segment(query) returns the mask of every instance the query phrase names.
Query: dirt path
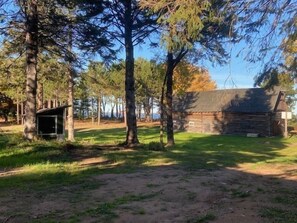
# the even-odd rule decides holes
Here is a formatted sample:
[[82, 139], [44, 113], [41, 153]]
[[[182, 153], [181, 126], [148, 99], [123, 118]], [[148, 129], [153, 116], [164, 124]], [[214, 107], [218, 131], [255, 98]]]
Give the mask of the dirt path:
[[[1, 194], [0, 222], [136, 222], [188, 222], [251, 223], [274, 222], [264, 216], [269, 217], [269, 210], [283, 210], [289, 213], [297, 213], [296, 206], [296, 198], [289, 195], [296, 195], [297, 186], [296, 175], [289, 175], [286, 170], [295, 168], [285, 168], [282, 173], [273, 174], [273, 168], [269, 171], [270, 167], [264, 168], [258, 171], [250, 169], [245, 171], [243, 167], [237, 169], [207, 170], [192, 170], [173, 166], [171, 167], [157, 167], [138, 171], [134, 173], [120, 174], [107, 174], [95, 176], [85, 182], [69, 186], [39, 190], [24, 189], [16, 191], [12, 191], [8, 194]], [[284, 222], [297, 222], [293, 220]], [[283, 202], [282, 198], [287, 198]]]

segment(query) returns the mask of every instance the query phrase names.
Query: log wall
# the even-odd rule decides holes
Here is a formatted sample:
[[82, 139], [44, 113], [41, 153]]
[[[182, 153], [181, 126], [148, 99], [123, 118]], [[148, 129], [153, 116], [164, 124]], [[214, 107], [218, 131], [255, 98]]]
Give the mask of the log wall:
[[205, 133], [218, 134], [239, 134], [256, 133], [265, 136], [277, 135], [281, 133], [281, 121], [275, 119], [273, 114], [265, 113], [238, 113], [216, 112], [203, 112], [199, 113], [194, 113], [190, 114], [180, 113], [174, 115], [174, 124], [176, 129], [185, 130], [191, 132]]

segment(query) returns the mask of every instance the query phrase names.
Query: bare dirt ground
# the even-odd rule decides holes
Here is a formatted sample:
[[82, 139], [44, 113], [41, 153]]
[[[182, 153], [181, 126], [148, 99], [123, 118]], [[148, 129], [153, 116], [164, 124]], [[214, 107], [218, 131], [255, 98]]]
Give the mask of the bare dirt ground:
[[296, 211], [296, 207], [280, 202], [273, 202], [279, 197], [285, 197], [292, 191], [296, 192], [297, 180], [296, 173], [293, 177], [289, 172], [297, 170], [291, 167], [267, 167], [260, 170], [244, 169], [244, 167], [232, 169], [212, 170], [194, 170], [171, 166], [143, 169], [133, 173], [121, 174], [107, 174], [94, 176], [86, 182], [63, 187], [33, 191], [29, 189], [12, 191], [8, 194], [1, 193], [0, 222], [186, 222], [249, 223], [278, 222], [262, 217], [261, 213], [268, 208], [277, 208]]

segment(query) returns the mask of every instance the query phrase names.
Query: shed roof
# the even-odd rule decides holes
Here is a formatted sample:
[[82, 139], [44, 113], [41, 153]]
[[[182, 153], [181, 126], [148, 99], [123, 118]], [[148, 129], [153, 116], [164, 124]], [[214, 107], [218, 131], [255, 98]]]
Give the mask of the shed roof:
[[38, 115], [53, 115], [58, 113], [63, 112], [63, 110], [71, 106], [69, 105], [65, 105], [61, 106], [53, 108], [47, 108], [39, 110], [35, 113]]
[[246, 112], [250, 113], [271, 112], [275, 110], [280, 93], [280, 89], [275, 88], [274, 90], [267, 91], [261, 88], [249, 88], [245, 89], [230, 89], [218, 90], [199, 92], [188, 92], [181, 96], [175, 97], [173, 105], [175, 111], [198, 112]]

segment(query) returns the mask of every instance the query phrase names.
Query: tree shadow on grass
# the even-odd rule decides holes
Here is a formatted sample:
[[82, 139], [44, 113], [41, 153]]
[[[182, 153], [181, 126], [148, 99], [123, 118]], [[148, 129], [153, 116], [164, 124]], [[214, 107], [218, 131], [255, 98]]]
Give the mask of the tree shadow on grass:
[[[243, 163], [248, 163], [269, 162], [269, 161], [282, 158], [280, 151], [283, 149], [287, 148], [289, 142], [281, 138], [249, 138], [241, 136], [202, 135], [190, 133], [178, 132], [176, 135], [176, 145], [165, 152], [149, 151], [145, 145], [140, 149], [132, 150], [128, 152], [114, 151], [111, 153], [104, 153], [108, 158], [123, 163], [134, 164], [138, 166], [148, 166], [156, 160], [160, 159], [159, 163], [164, 162], [190, 166], [204, 168], [233, 167]], [[88, 131], [91, 141], [100, 143], [104, 141], [103, 139], [115, 139], [117, 140], [122, 136], [118, 129], [109, 129], [107, 130], [92, 130]], [[158, 141], [158, 127], [152, 128], [139, 128], [139, 137], [141, 142]]]
[[[114, 128], [112, 129], [87, 129], [89, 130], [84, 129], [80, 129], [76, 130], [76, 138], [78, 142], [85, 141], [89, 141], [93, 143], [100, 144], [118, 144], [119, 142], [123, 142], [125, 141], [126, 133], [126, 129], [124, 128]], [[158, 133], [159, 127], [139, 127], [138, 130], [138, 134], [140, 141], [154, 139], [157, 141], [159, 138]]]
[[8, 169], [26, 166], [31, 165], [35, 165], [44, 163], [48, 162], [55, 163], [61, 163], [70, 162], [71, 158], [65, 146], [56, 142], [43, 142], [45, 143], [40, 142], [36, 143], [29, 144], [31, 143], [22, 143], [13, 146], [5, 144], [0, 151], [0, 169]]
[[90, 141], [94, 143], [105, 144], [115, 144], [115, 142], [119, 142], [120, 140], [124, 141], [126, 133], [125, 130], [125, 128], [114, 128], [112, 129], [104, 129], [100, 130], [94, 129], [77, 129], [76, 132], [76, 140], [77, 138], [78, 142], [85, 141]]
[[[152, 165], [167, 165], [172, 163], [184, 166], [191, 166], [194, 168], [206, 168], [235, 167], [242, 163], [250, 163], [267, 162], [283, 158], [286, 162], [286, 157], [282, 157], [280, 151], [288, 147], [288, 141], [281, 138], [248, 138], [240, 136], [203, 135], [180, 132], [176, 133], [176, 145], [164, 152], [152, 151], [147, 149], [147, 145], [143, 145], [139, 148], [123, 152], [123, 148], [116, 150], [114, 149], [123, 137], [125, 133], [123, 128], [118, 128], [114, 129], [92, 130], [77, 132], [77, 137], [78, 143], [70, 146], [66, 143], [60, 143], [53, 141], [42, 141], [30, 144], [25, 142], [19, 144], [8, 141], [0, 141], [4, 145], [0, 151], [0, 168], [8, 168], [19, 167], [47, 162], [54, 163], [69, 163], [86, 158], [85, 154], [90, 157], [93, 156], [103, 156], [115, 163], [119, 163], [113, 168], [122, 168], [122, 166], [145, 167]], [[158, 140], [158, 127], [143, 127], [139, 129], [139, 135], [140, 141], [148, 142], [154, 139]], [[79, 143], [87, 141], [87, 145]], [[80, 152], [82, 156], [77, 156]], [[76, 151], [74, 154], [70, 151]], [[294, 160], [291, 156], [291, 161]]]
[[[245, 163], [255, 164], [260, 163], [270, 163], [279, 162], [293, 164], [297, 164], [297, 158], [293, 156], [289, 156], [281, 155], [281, 151], [285, 149], [289, 146], [289, 142], [281, 138], [249, 138], [238, 136], [233, 136], [203, 135], [180, 132], [176, 133], [176, 145], [165, 151], [156, 151], [148, 150], [147, 146], [143, 144], [140, 148], [130, 149], [126, 149], [113, 144], [107, 145], [103, 145], [106, 139], [110, 139], [110, 143], [121, 138], [123, 129], [117, 129], [91, 130], [84, 132], [78, 132], [78, 139], [82, 140], [89, 137], [92, 143], [86, 144], [62, 144], [54, 141], [50, 142], [43, 141], [30, 144], [31, 143], [15, 144], [11, 149], [9, 140], [5, 142], [5, 146], [0, 151], [0, 172], [5, 173], [6, 169], [18, 168], [41, 165], [39, 171], [22, 173], [14, 175], [6, 175], [0, 176], [0, 186], [5, 187], [8, 185], [21, 185], [34, 183], [49, 184], [65, 182], [72, 182], [95, 174], [112, 173], [119, 173], [135, 171], [144, 168], [149, 168], [159, 166], [173, 166], [189, 169], [217, 169], [222, 168], [235, 167]], [[148, 128], [139, 128], [140, 141], [151, 141], [155, 136], [158, 140], [158, 127]], [[95, 159], [81, 166], [80, 162], [90, 158], [102, 158], [102, 162]]]
[[[168, 156], [176, 160], [181, 164], [193, 165], [194, 166], [206, 168], [231, 167], [235, 167], [243, 163], [250, 163], [269, 162], [276, 159], [280, 160], [285, 156], [280, 154], [280, 151], [288, 147], [290, 145], [281, 138], [249, 138], [241, 136], [230, 136], [212, 135], [200, 137], [196, 137], [193, 133], [185, 140], [177, 140], [177, 146], [169, 152]], [[184, 133], [178, 133], [179, 135]]]

